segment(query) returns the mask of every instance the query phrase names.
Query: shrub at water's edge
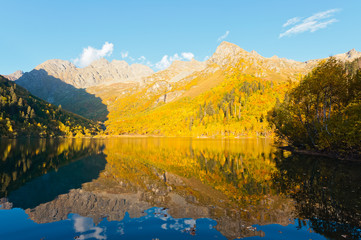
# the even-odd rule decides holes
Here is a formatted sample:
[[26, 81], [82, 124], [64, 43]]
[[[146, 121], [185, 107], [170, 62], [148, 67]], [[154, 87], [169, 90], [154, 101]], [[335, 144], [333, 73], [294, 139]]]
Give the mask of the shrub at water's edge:
[[32, 137], [52, 137], [59, 136], [74, 137], [89, 136], [97, 134], [100, 131], [100, 127], [95, 123], [89, 120], [64, 110], [60, 106], [58, 107], [48, 103], [30, 94], [28, 91], [14, 83], [1, 76], [0, 77], [0, 137], [11, 137], [11, 138], [27, 136]]
[[332, 57], [327, 60], [320, 62], [318, 66], [310, 73], [304, 77], [300, 84], [289, 92], [288, 96], [280, 106], [274, 108], [268, 115], [268, 119], [275, 128], [277, 135], [288, 142], [292, 146], [298, 149], [305, 149], [336, 153], [342, 155], [360, 155], [361, 149], [361, 70], [354, 71], [350, 71], [339, 61]]

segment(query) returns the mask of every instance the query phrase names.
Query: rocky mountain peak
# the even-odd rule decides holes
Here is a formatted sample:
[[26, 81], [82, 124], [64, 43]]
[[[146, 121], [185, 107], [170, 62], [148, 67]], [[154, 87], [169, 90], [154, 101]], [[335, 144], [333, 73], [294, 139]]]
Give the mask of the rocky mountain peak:
[[347, 57], [351, 59], [353, 59], [361, 57], [361, 52], [356, 51], [354, 48], [352, 49], [346, 53]]
[[263, 57], [254, 51], [250, 52], [248, 52], [245, 50], [234, 44], [224, 41], [217, 47], [217, 48], [215, 53], [207, 61], [208, 64], [216, 63], [217, 65], [222, 66], [234, 63], [235, 63], [240, 60], [238, 59], [244, 58], [248, 60], [248, 59], [252, 59], [252, 61], [255, 59], [259, 59], [263, 58]]
[[353, 48], [352, 50], [351, 48], [351, 50], [347, 52], [347, 55], [351, 57], [352, 56], [355, 54], [359, 53]]
[[224, 64], [229, 61], [224, 61], [228, 58], [234, 58], [238, 55], [243, 52], [245, 52], [245, 50], [234, 44], [224, 41], [217, 47], [217, 48], [214, 54], [213, 55], [209, 60], [209, 61], [214, 62], [220, 65], [224, 65]]
[[69, 71], [72, 69], [76, 69], [76, 66], [72, 63], [69, 61], [58, 59], [50, 59], [52, 60], [48, 60], [39, 65], [34, 68], [37, 70], [43, 69], [47, 69], [51, 72], [49, 73], [62, 72]]
[[3, 75], [4, 77], [12, 81], [15, 81], [21, 77], [24, 73], [23, 71], [19, 70], [15, 71], [14, 73], [7, 75]]
[[234, 44], [229, 42], [224, 41], [217, 47], [216, 52], [217, 53], [235, 53], [240, 51], [244, 51], [243, 49], [238, 46]]
[[339, 60], [344, 61], [352, 61], [356, 59], [361, 57], [361, 52], [356, 51], [355, 49], [351, 49], [351, 50], [345, 53], [335, 55], [334, 57]]

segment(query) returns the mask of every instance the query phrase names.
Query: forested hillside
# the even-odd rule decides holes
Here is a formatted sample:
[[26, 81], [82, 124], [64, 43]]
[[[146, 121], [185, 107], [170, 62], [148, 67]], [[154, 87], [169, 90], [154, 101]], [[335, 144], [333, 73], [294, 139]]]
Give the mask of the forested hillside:
[[30, 94], [28, 91], [0, 75], [0, 137], [15, 137], [28, 136], [35, 137], [76, 136], [93, 135], [100, 131], [98, 124], [84, 118], [61, 109], [62, 108], [50, 104]]
[[[292, 84], [291, 82], [280, 82], [264, 79], [248, 74], [244, 74], [244, 68], [250, 66], [242, 59], [237, 65], [222, 71], [201, 75], [186, 83], [179, 83], [170, 87], [165, 82], [163, 88], [158, 94], [154, 94], [147, 97], [152, 90], [152, 85], [115, 102], [110, 110], [109, 119], [106, 123], [108, 134], [148, 134], [172, 136], [191, 136], [198, 137], [203, 136], [214, 137], [271, 136], [272, 132], [266, 118], [267, 112], [282, 101], [286, 92]], [[174, 101], [168, 103], [166, 99], [174, 96], [177, 92], [183, 94]]]

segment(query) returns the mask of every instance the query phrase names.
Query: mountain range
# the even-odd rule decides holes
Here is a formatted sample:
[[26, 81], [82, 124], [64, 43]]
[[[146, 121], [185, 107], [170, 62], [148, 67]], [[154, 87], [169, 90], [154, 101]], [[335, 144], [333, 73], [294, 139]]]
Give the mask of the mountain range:
[[[253, 133], [267, 135], [268, 130], [266, 125], [254, 131], [256, 123], [248, 124], [253, 121], [262, 125], [264, 116], [269, 107], [259, 111], [260, 116], [248, 118], [252, 115], [247, 111], [263, 104], [256, 102], [263, 96], [265, 101], [274, 104], [282, 100], [287, 89], [304, 75], [311, 71], [322, 59], [318, 59], [302, 62], [276, 57], [266, 58], [254, 51], [248, 52], [234, 44], [226, 42], [222, 42], [211, 57], [202, 63], [193, 59], [189, 61], [175, 61], [166, 69], [155, 73], [150, 67], [139, 64], [130, 65], [124, 61], [114, 60], [110, 63], [105, 59], [100, 59], [83, 68], [78, 68], [69, 61], [55, 59], [46, 61], [27, 73], [17, 72], [7, 77], [35, 95], [51, 103], [90, 119], [104, 122], [110, 134], [139, 134], [174, 135], [221, 135], [236, 131], [231, 125], [242, 122], [248, 126], [239, 132], [233, 134], [239, 136], [241, 131], [246, 135]], [[353, 61], [361, 57], [361, 53], [353, 49], [346, 53], [333, 56], [342, 61]], [[210, 130], [209, 122], [212, 126], [217, 122], [221, 122], [225, 119], [230, 128], [221, 130], [217, 133]], [[179, 124], [190, 130], [178, 131]], [[233, 91], [231, 99], [227, 99], [226, 95]], [[164, 127], [170, 123], [177, 125]], [[202, 131], [198, 128], [203, 124]]]

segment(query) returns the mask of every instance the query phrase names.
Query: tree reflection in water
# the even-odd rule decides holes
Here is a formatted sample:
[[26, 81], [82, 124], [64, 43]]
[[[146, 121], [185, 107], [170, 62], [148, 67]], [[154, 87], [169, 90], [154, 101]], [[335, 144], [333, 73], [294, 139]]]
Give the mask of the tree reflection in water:
[[[273, 180], [280, 191], [292, 197], [296, 202], [295, 206], [298, 217], [302, 219], [309, 219], [308, 223], [313, 230], [331, 239], [339, 239], [340, 237], [348, 239], [361, 239], [361, 164], [353, 162], [344, 162], [339, 160], [327, 159], [319, 157], [294, 154], [282, 151], [276, 152], [275, 162], [278, 170], [274, 175]], [[301, 219], [298, 222], [300, 228], [305, 224]]]
[[6, 197], [14, 207], [28, 208], [37, 206], [41, 203], [49, 201], [55, 198], [60, 194], [68, 192], [71, 188], [79, 188], [82, 184], [91, 180], [99, 176], [99, 172], [103, 170], [105, 166], [105, 160], [104, 156], [101, 152], [103, 145], [100, 141], [96, 141], [89, 139], [31, 139], [9, 140], [2, 139], [0, 146], [0, 199]]

